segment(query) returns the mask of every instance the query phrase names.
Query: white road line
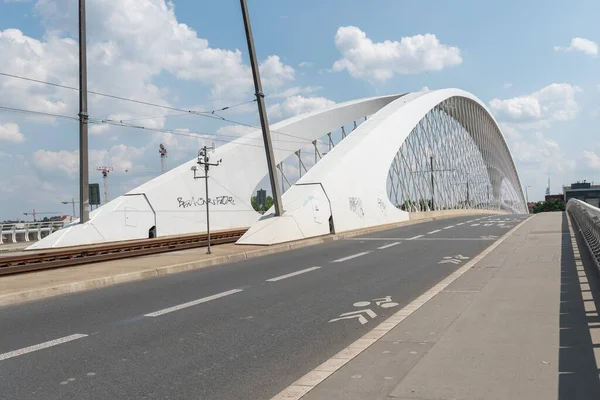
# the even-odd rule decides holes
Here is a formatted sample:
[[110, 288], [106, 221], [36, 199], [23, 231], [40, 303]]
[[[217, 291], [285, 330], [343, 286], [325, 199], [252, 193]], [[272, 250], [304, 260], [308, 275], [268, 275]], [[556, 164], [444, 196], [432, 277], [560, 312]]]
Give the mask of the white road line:
[[332, 261], [334, 263], [344, 262], [345, 261], [359, 257], [370, 253], [370, 251], [365, 251], [367, 252], [363, 252], [359, 253], [349, 256]]
[[464, 224], [465, 223], [457, 223], [456, 226], [460, 226]]
[[473, 224], [471, 225], [472, 227], [481, 225], [478, 223]]
[[407, 239], [408, 240], [414, 240], [422, 237], [425, 235], [417, 235], [419, 236], [415, 236], [411, 238]]
[[15, 357], [54, 346], [89, 336], [85, 334], [74, 334], [72, 335], [56, 339], [35, 345], [28, 347], [16, 350], [2, 354], [0, 354], [0, 361], [1, 361]]
[[402, 242], [395, 242], [393, 243], [392, 243], [378, 247], [377, 249], [381, 250], [389, 248], [397, 245], [401, 243]]
[[322, 268], [320, 267], [313, 267], [305, 269], [301, 270], [291, 273], [266, 280], [266, 281], [271, 282], [275, 282], [281, 280], [308, 272]]
[[405, 307], [374, 328], [359, 339], [296, 381], [278, 394], [271, 398], [271, 400], [297, 400], [301, 398], [321, 383], [380, 339], [439, 293], [443, 291], [452, 283], [496, 248], [526, 222], [523, 221], [463, 266], [418, 297]]
[[185, 303], [175, 306], [143, 315], [145, 316], [150, 317], [156, 317], [168, 313], [176, 311], [203, 303], [223, 297], [244, 291], [241, 289], [234, 289], [200, 299]]
[[452, 226], [448, 226], [442, 229], [446, 230], [444, 229], [449, 229], [454, 227], [454, 225], [450, 225]]
[[440, 232], [442, 230], [436, 230], [432, 231], [427, 233], [428, 234], [432, 234]]
[[464, 222], [468, 224], [469, 223], [471, 223], [475, 220], [472, 220]]

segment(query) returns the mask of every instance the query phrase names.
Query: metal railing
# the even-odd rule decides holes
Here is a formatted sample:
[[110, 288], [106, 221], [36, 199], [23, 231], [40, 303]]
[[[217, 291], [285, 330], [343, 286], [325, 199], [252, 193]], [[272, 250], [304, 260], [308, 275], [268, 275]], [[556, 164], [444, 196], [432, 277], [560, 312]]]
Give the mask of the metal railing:
[[570, 199], [567, 204], [566, 210], [576, 222], [584, 238], [590, 252], [595, 262], [598, 269], [600, 269], [600, 209], [582, 201], [574, 199]]
[[12, 223], [0, 223], [0, 245], [7, 243], [27, 242], [39, 240], [55, 231], [61, 229], [64, 225], [64, 221], [50, 221], [46, 222], [34, 222]]

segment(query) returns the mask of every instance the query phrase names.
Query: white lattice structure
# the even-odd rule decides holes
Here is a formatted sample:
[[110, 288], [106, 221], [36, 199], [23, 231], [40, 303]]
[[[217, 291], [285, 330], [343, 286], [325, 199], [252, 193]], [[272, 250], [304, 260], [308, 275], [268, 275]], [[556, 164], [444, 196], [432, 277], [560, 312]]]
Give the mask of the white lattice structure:
[[[408, 211], [425, 211], [442, 209], [471, 208], [502, 209], [517, 213], [527, 213], [526, 205], [516, 169], [503, 136], [496, 122], [481, 101], [469, 93], [454, 88], [424, 93], [413, 93], [400, 97], [373, 115], [346, 138], [292, 186], [283, 196], [285, 215], [279, 219], [267, 214], [247, 232], [239, 242], [247, 244], [268, 244], [327, 234], [331, 231], [340, 232], [408, 220]], [[467, 181], [470, 185], [467, 196]], [[330, 216], [332, 224], [327, 224]]]
[[[276, 160], [280, 168], [280, 178], [289, 185], [283, 196], [284, 216], [275, 219], [269, 212], [262, 217], [249, 205], [253, 191], [267, 172], [261, 134], [258, 130], [216, 149], [210, 159], [223, 159], [222, 165], [210, 171], [209, 186], [212, 230], [252, 226], [239, 243], [269, 244], [353, 229], [407, 220], [410, 212], [460, 208], [503, 209], [512, 212], [527, 212], [517, 172], [500, 129], [481, 101], [469, 93], [454, 88], [438, 91], [379, 97], [342, 103], [320, 111], [291, 118], [271, 126]], [[42, 240], [30, 248], [52, 247], [149, 237], [151, 231], [160, 236], [206, 231], [203, 182], [194, 181], [190, 168], [197, 162], [193, 159], [148, 182], [92, 212], [88, 223], [69, 227]], [[298, 159], [299, 178], [294, 184], [284, 174], [283, 161]], [[312, 148], [315, 160], [313, 168], [306, 165], [306, 157]], [[339, 144], [332, 138], [332, 132], [340, 138]]]

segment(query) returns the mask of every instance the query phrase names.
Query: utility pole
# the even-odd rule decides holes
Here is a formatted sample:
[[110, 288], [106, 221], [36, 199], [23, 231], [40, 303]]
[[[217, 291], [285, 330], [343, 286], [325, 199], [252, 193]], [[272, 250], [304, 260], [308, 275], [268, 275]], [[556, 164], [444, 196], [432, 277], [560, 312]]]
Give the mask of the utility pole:
[[245, 29], [246, 37], [248, 45], [249, 54], [253, 75], [255, 90], [255, 94], [257, 101], [263, 136], [264, 146], [265, 146], [269, 176], [273, 198], [275, 211], [275, 216], [281, 216], [283, 212], [283, 208], [280, 190], [276, 175], [276, 167], [273, 149], [268, 122], [258, 65], [256, 57], [246, 0], [240, 0]]
[[211, 254], [210, 241], [210, 234], [209, 211], [209, 204], [210, 202], [208, 190], [208, 172], [210, 166], [218, 166], [222, 161], [221, 159], [214, 163], [210, 163], [209, 160], [210, 158], [208, 152], [209, 149], [214, 150], [214, 147], [203, 146], [202, 150], [199, 150], [198, 155], [197, 164], [204, 165], [204, 176], [196, 176], [197, 169], [196, 165], [191, 168], [194, 173], [194, 179], [205, 179], [205, 198], [206, 212], [207, 234], [207, 254]]
[[470, 207], [469, 192], [469, 180], [467, 177], [466, 188], [466, 198], [467, 206]]
[[432, 211], [435, 210], [434, 199], [434, 171], [433, 160], [433, 156], [431, 156], [430, 159], [431, 180], [431, 195], [432, 193], [431, 201], [431, 205]]
[[88, 147], [88, 125], [87, 98], [87, 69], [86, 46], [86, 23], [85, 0], [79, 0], [79, 104], [80, 108], [79, 113], [79, 148], [80, 178], [79, 182], [80, 190], [80, 223], [83, 224], [89, 220], [89, 194]]

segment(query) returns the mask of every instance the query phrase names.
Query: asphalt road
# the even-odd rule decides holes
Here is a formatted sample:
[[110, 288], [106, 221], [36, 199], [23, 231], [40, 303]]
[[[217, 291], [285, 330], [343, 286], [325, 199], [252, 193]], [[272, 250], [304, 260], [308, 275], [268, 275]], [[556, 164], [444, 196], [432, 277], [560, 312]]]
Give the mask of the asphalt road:
[[[513, 215], [448, 219], [420, 224], [226, 265], [115, 286], [96, 291], [70, 295], [0, 309], [0, 399], [182, 399], [268, 399], [351, 343], [479, 253], [527, 216]], [[367, 309], [372, 312], [346, 315], [347, 319], [330, 322], [346, 313]]]

